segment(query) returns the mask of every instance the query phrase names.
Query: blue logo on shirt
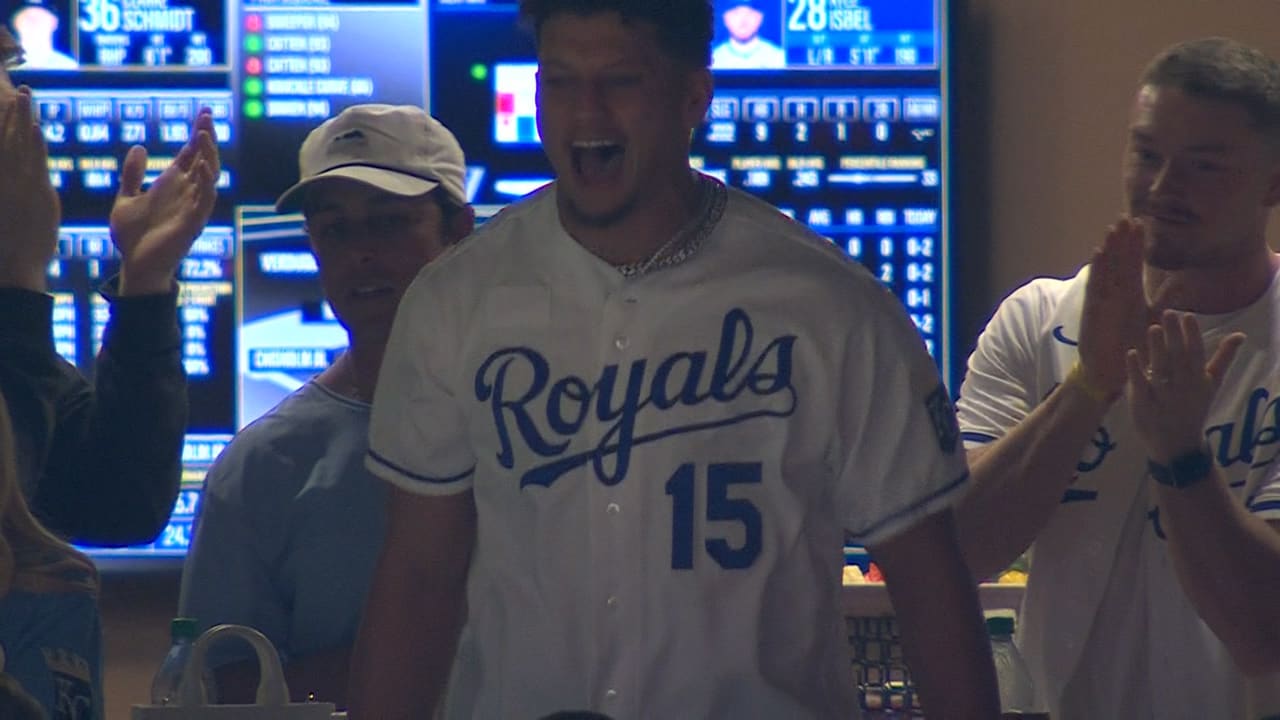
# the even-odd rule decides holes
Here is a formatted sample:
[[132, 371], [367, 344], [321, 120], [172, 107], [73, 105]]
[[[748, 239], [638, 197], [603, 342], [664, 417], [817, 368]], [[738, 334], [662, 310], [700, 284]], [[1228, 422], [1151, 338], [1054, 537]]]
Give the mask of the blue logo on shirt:
[[1218, 464], [1225, 468], [1240, 462], [1248, 462], [1252, 468], [1265, 465], [1275, 458], [1276, 452], [1272, 451], [1262, 458], [1257, 457], [1259, 449], [1270, 449], [1280, 441], [1280, 396], [1272, 397], [1266, 387], [1257, 387], [1250, 393], [1243, 416], [1238, 422], [1229, 422], [1207, 427], [1205, 434]]
[[[1246, 463], [1252, 468], [1265, 467], [1277, 458], [1280, 447], [1280, 396], [1272, 396], [1266, 387], [1257, 387], [1250, 393], [1240, 419], [1207, 427], [1204, 434], [1216, 463], [1224, 469], [1240, 463]], [[1077, 463], [1078, 474], [1095, 471], [1116, 446], [1105, 427], [1100, 427], [1086, 450], [1086, 456]], [[1067, 489], [1063, 502], [1097, 499], [1097, 491]], [[1153, 520], [1156, 524], [1157, 534], [1163, 537], [1158, 525], [1158, 508]], [[1236, 480], [1230, 487], [1239, 487], [1245, 485], [1246, 480]]]
[[1077, 340], [1071, 338], [1065, 335], [1064, 330], [1065, 326], [1059, 325], [1053, 328], [1052, 333], [1054, 339], [1063, 344], [1075, 347], [1079, 344]]
[[[797, 394], [792, 384], [792, 357], [796, 335], [780, 335], [756, 351], [753, 325], [748, 313], [736, 307], [724, 315], [719, 344], [713, 353], [700, 350], [674, 353], [651, 365], [649, 359], [636, 359], [625, 368], [615, 364], [606, 365], [597, 379], [590, 380], [571, 375], [553, 379], [547, 358], [532, 347], [510, 347], [495, 351], [479, 366], [475, 378], [476, 399], [489, 404], [500, 445], [497, 460], [508, 470], [515, 466], [514, 436], [532, 452], [549, 461], [529, 468], [521, 477], [521, 485], [549, 486], [565, 474], [591, 461], [596, 476], [605, 485], [615, 485], [626, 477], [633, 447], [672, 436], [736, 424], [758, 417], [788, 417], [794, 412]], [[596, 446], [585, 452], [565, 455], [573, 438], [582, 430], [592, 412], [604, 431]], [[669, 413], [671, 419], [643, 435], [636, 435], [637, 419], [642, 411]], [[689, 409], [708, 406], [733, 406], [729, 414], [689, 413]]]

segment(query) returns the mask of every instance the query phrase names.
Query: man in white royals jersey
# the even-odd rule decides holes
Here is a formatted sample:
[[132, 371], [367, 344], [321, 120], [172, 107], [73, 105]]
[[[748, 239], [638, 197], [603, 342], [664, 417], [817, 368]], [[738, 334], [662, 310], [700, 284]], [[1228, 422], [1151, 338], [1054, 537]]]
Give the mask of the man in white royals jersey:
[[1280, 64], [1230, 39], [1210, 38], [1173, 46], [1157, 57], [1144, 73], [1134, 100], [1124, 167], [1125, 213], [1086, 268], [1070, 280], [1037, 279], [1014, 292], [997, 310], [971, 358], [958, 409], [975, 482], [956, 514], [966, 557], [979, 577], [999, 571], [1030, 545], [1032, 565], [1017, 638], [1055, 718], [1258, 718], [1279, 711], [1275, 672], [1280, 671], [1280, 372], [1280, 258], [1266, 246], [1268, 214], [1280, 200]]
[[838, 249], [764, 203], [689, 169], [689, 140], [712, 99], [709, 63], [712, 14], [708, 0], [637, 3], [626, 0], [535, 0], [521, 4], [539, 42], [538, 121], [557, 182], [498, 214], [447, 258], [420, 275], [401, 303], [375, 396], [368, 467], [393, 485], [387, 535], [354, 653], [352, 718], [422, 718], [434, 709], [452, 671], [444, 713], [451, 718], [533, 718], [571, 710], [600, 712], [614, 718], [837, 718], [855, 713], [856, 701], [839, 603], [843, 537], [848, 533], [869, 546], [887, 578], [913, 670], [932, 718], [990, 718], [997, 713], [994, 674], [974, 587], [958, 552], [949, 508], [965, 486], [967, 473], [951, 403], [917, 332], [892, 293]]

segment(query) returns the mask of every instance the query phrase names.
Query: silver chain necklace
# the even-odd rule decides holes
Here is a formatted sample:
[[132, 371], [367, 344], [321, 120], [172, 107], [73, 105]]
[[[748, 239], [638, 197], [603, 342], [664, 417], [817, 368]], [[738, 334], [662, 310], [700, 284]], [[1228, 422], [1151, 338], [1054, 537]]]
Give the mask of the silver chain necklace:
[[625, 278], [639, 277], [653, 271], [676, 265], [683, 262], [696, 253], [722, 216], [727, 202], [727, 190], [719, 180], [701, 173], [695, 173], [700, 195], [699, 204], [692, 220], [683, 227], [646, 259], [615, 266], [616, 270]]

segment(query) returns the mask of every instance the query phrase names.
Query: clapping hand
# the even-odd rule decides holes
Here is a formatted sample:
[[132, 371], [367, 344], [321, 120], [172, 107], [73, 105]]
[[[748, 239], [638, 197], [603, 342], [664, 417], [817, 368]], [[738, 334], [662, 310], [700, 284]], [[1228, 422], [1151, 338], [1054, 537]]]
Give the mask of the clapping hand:
[[168, 292], [178, 266], [208, 222], [216, 199], [216, 183], [219, 173], [219, 158], [213, 135], [212, 117], [208, 110], [202, 110], [195, 120], [191, 137], [174, 160], [146, 190], [142, 189], [147, 160], [147, 151], [139, 146], [132, 147], [127, 154], [121, 174], [120, 189], [110, 215], [111, 237], [122, 255], [119, 291], [121, 295], [151, 294]]
[[1149, 458], [1164, 464], [1204, 443], [1203, 429], [1210, 406], [1226, 372], [1246, 338], [1243, 333], [1233, 333], [1221, 341], [1211, 359], [1205, 360], [1206, 351], [1195, 315], [1168, 310], [1163, 313], [1159, 323], [1151, 325], [1147, 330], [1145, 363], [1136, 348], [1125, 357], [1129, 385], [1128, 402], [1137, 431], [1148, 449]]
[[1078, 351], [1086, 385], [1112, 398], [1118, 398], [1125, 386], [1124, 358], [1127, 352], [1142, 342], [1144, 329], [1149, 321], [1149, 312], [1143, 286], [1143, 257], [1145, 230], [1140, 221], [1124, 217], [1108, 230], [1103, 246], [1094, 255], [1090, 263], [1082, 311]]
[[47, 150], [40, 126], [35, 119], [30, 88], [14, 88], [4, 70], [0, 68], [0, 287], [16, 287], [42, 292], [46, 286], [45, 274], [55, 251], [60, 217], [59, 198], [50, 181]]

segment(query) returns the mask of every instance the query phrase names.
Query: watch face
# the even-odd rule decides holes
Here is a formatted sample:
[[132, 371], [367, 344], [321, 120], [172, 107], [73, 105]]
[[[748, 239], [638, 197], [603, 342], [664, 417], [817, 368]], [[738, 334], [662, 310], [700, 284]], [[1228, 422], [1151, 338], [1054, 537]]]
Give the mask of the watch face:
[[1163, 465], [1153, 462], [1148, 463], [1149, 474], [1159, 483], [1176, 488], [1182, 488], [1192, 485], [1209, 476], [1212, 470], [1213, 462], [1212, 456], [1204, 449], [1198, 449], [1173, 459], [1168, 465]]

